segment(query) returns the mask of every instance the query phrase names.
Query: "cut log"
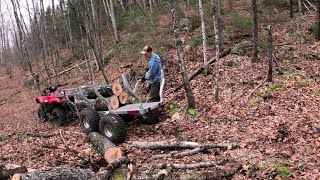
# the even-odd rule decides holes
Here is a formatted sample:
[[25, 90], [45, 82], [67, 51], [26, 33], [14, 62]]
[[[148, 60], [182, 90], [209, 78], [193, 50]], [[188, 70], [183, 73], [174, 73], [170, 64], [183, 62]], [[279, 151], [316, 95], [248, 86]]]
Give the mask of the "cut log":
[[120, 103], [122, 104], [126, 104], [126, 103], [128, 99], [128, 94], [127, 93], [123, 91], [120, 95], [119, 98]]
[[113, 110], [117, 109], [118, 107], [119, 109], [119, 101], [117, 96], [114, 95], [110, 97], [110, 105]]
[[24, 173], [28, 172], [28, 170], [25, 166], [21, 166], [10, 164], [6, 164], [8, 165], [1, 165], [0, 168], [0, 179], [7, 179], [14, 175], [14, 174], [19, 173]]
[[234, 149], [238, 147], [238, 144], [234, 143], [230, 144], [212, 144], [210, 143], [206, 144], [196, 143], [198, 142], [181, 141], [174, 139], [172, 140], [161, 141], [153, 142], [144, 142], [134, 141], [132, 142], [132, 146], [144, 149], [192, 149], [196, 148], [201, 147], [205, 149], [219, 148], [222, 149]]
[[107, 138], [96, 132], [91, 132], [88, 136], [89, 141], [91, 142], [102, 157], [109, 163], [113, 162], [115, 160], [122, 158], [122, 153], [121, 149], [117, 147], [109, 140]]
[[119, 84], [121, 83], [114, 83], [112, 86], [112, 90], [114, 95], [119, 96], [121, 95], [119, 94], [121, 94], [123, 90], [121, 85]]
[[[200, 74], [201, 74], [201, 72], [205, 69], [205, 65], [204, 65], [200, 67], [194, 71], [192, 75], [187, 79], [190, 81], [194, 79], [194, 78]], [[229, 54], [230, 54], [231, 50], [231, 48], [230, 48], [225, 51], [221, 53], [219, 57], [222, 58]], [[211, 59], [211, 60], [207, 62], [208, 65], [213, 63], [216, 62], [216, 58], [215, 58]], [[182, 88], [183, 86], [183, 84], [181, 84], [176, 88], [175, 88], [173, 92], [175, 92]]]

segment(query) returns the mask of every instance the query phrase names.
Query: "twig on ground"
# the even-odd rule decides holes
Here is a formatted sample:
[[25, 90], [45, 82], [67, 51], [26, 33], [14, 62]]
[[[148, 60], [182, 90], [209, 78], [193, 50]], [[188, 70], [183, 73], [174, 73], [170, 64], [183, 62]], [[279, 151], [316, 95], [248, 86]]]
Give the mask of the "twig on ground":
[[265, 79], [252, 91], [251, 92], [247, 97], [247, 100], [251, 97], [254, 92], [258, 89], [266, 82], [267, 78]]
[[60, 128], [59, 133], [61, 138], [67, 150], [69, 150], [69, 147], [67, 143], [63, 137], [63, 135], [61, 130]]

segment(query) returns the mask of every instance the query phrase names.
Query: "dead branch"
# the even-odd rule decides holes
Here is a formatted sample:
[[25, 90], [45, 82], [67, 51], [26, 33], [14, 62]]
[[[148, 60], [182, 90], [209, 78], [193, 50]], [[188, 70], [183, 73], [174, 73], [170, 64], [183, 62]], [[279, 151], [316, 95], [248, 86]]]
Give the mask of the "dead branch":
[[49, 138], [58, 135], [56, 134], [37, 134], [27, 133], [24, 135], [32, 137], [46, 138]]
[[7, 103], [5, 102], [7, 101], [4, 101], [0, 103], [0, 107], [1, 106]]
[[167, 154], [153, 155], [152, 157], [153, 159], [168, 158], [168, 157], [175, 158], [186, 156], [192, 155], [200, 152], [204, 150], [206, 148], [202, 147], [197, 147], [197, 148], [190, 150], [185, 151], [178, 153], [171, 153]]
[[63, 137], [63, 135], [61, 130], [60, 128], [59, 133], [61, 138], [67, 150], [69, 150], [69, 147], [67, 143]]
[[[197, 76], [205, 69], [205, 65], [202, 65], [202, 66], [195, 70], [192, 74], [188, 79], [190, 81], [192, 80]], [[231, 49], [230, 47], [229, 49], [228, 49], [225, 51], [221, 53], [219, 57], [222, 58], [228, 55], [229, 53], [230, 55]], [[215, 62], [216, 62], [216, 58], [215, 58], [211, 59], [211, 60], [207, 62], [207, 65], [209, 65]], [[180, 84], [178, 87], [173, 90], [173, 92], [175, 92], [182, 88], [183, 86], [183, 84]]]
[[194, 169], [199, 168], [214, 167], [218, 167], [227, 163], [229, 161], [225, 160], [222, 160], [224, 161], [215, 162], [217, 161], [210, 161], [197, 163], [187, 164], [181, 164], [169, 163], [165, 163], [147, 164], [143, 165], [143, 167], [154, 167], [162, 169], [164, 169], [168, 167], [172, 167], [174, 169]]
[[251, 92], [247, 97], [248, 100], [254, 92], [258, 89], [266, 82], [267, 78], [266, 78], [262, 81], [264, 82], [262, 82], [252, 91]]
[[132, 146], [144, 149], [192, 149], [200, 147], [211, 148], [232, 149], [234, 149], [238, 147], [238, 144], [234, 143], [230, 144], [203, 144], [195, 142], [184, 141], [180, 141], [176, 139], [172, 139], [174, 140], [159, 141], [155, 142], [144, 142], [134, 141], [132, 142]]

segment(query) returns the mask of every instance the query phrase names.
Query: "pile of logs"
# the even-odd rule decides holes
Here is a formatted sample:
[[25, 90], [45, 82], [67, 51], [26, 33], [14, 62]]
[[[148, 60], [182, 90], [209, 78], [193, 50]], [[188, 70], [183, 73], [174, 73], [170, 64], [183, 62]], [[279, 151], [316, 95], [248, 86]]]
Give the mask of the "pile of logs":
[[[178, 175], [176, 174], [172, 177], [174, 169], [196, 169], [201, 168], [216, 167], [216, 170], [209, 173], [202, 173], [196, 171], [192, 172], [192, 176], [196, 176], [195, 179], [217, 179], [230, 178], [240, 170], [242, 166], [238, 163], [230, 160], [212, 161], [197, 162], [189, 164], [181, 163], [171, 163], [165, 162], [161, 163], [157, 160], [157, 163], [147, 164], [141, 166], [142, 172], [137, 172], [133, 164], [124, 154], [121, 148], [116, 146], [106, 138], [98, 133], [92, 132], [86, 137], [97, 151], [108, 164], [104, 167], [100, 168], [99, 172], [95, 172], [90, 169], [84, 169], [67, 166], [57, 167], [39, 170], [29, 169], [25, 167], [16, 166], [6, 167], [0, 165], [0, 179], [26, 180], [39, 179], [48, 179], [52, 180], [65, 179], [83, 180], [87, 179], [94, 180], [119, 179], [186, 179], [188, 175]], [[130, 142], [131, 147], [143, 149], [162, 149], [175, 150], [173, 153], [153, 155], [147, 159], [161, 159], [165, 161], [166, 157], [170, 159], [202, 153], [207, 153], [238, 148], [238, 144], [215, 144], [211, 143], [205, 144], [195, 142], [181, 141], [175, 139], [171, 140], [154, 142]], [[178, 152], [179, 149], [188, 149], [184, 151]], [[153, 169], [153, 173], [149, 172]], [[219, 168], [223, 166], [225, 168]], [[145, 171], [142, 169], [148, 169]]]
[[113, 110], [117, 109], [122, 105], [126, 104], [128, 99], [128, 95], [124, 90], [124, 89], [121, 85], [120, 83], [114, 83], [112, 86], [112, 90], [114, 95], [110, 97], [110, 105]]

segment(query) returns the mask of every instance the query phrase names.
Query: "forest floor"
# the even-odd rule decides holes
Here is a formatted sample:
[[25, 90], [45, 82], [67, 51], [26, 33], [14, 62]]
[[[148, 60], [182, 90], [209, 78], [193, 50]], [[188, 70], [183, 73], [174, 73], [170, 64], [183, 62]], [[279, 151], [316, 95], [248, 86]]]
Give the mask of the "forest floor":
[[[221, 60], [220, 103], [213, 101], [215, 84], [212, 75], [205, 76], [201, 74], [191, 82], [197, 105], [197, 114], [194, 118], [186, 109], [186, 99], [183, 90], [171, 94], [171, 90], [181, 83], [181, 78], [176, 75], [179, 70], [179, 64], [174, 47], [163, 56], [167, 81], [165, 93], [168, 110], [159, 123], [151, 126], [142, 125], [138, 122], [131, 122], [129, 126], [127, 142], [119, 146], [129, 151], [128, 157], [135, 163], [138, 168], [145, 163], [165, 162], [188, 163], [207, 161], [218, 161], [227, 159], [236, 161], [244, 166], [231, 179], [273, 179], [277, 177], [287, 177], [291, 179], [316, 179], [320, 177], [320, 73], [320, 44], [316, 42], [300, 42], [299, 37], [287, 33], [288, 26], [296, 26], [297, 22], [292, 21], [280, 26], [273, 26], [275, 44], [285, 43], [290, 45], [275, 46], [275, 53], [284, 74], [274, 72], [273, 83], [265, 83], [255, 91], [256, 86], [263, 82], [267, 74], [267, 50], [260, 49], [259, 63], [252, 64], [250, 54], [243, 56], [229, 55]], [[103, 163], [99, 156], [80, 129], [79, 122], [75, 121], [63, 127], [59, 127], [53, 123], [39, 123], [36, 116], [37, 106], [35, 99], [39, 92], [22, 87], [22, 72], [15, 67], [13, 79], [6, 77], [4, 68], [0, 68], [0, 162], [23, 165], [34, 169], [67, 165], [98, 170]], [[168, 153], [167, 151], [149, 150], [142, 150], [131, 147], [129, 142], [136, 141], [153, 141], [174, 139], [175, 138], [188, 141], [220, 143], [237, 143], [241, 146], [236, 149], [223, 151], [212, 154], [198, 154], [175, 159], [171, 158], [165, 158], [158, 160], [153, 160], [148, 157], [155, 154]], [[110, 69], [121, 69], [120, 64], [111, 61], [106, 67], [110, 80], [120, 76]], [[190, 73], [203, 63], [200, 59], [195, 61], [186, 61]], [[203, 168], [195, 171], [204, 172], [216, 171], [215, 168]], [[191, 173], [187, 170], [178, 170], [173, 173]], [[66, 140], [68, 148], [63, 142], [61, 135]]]

